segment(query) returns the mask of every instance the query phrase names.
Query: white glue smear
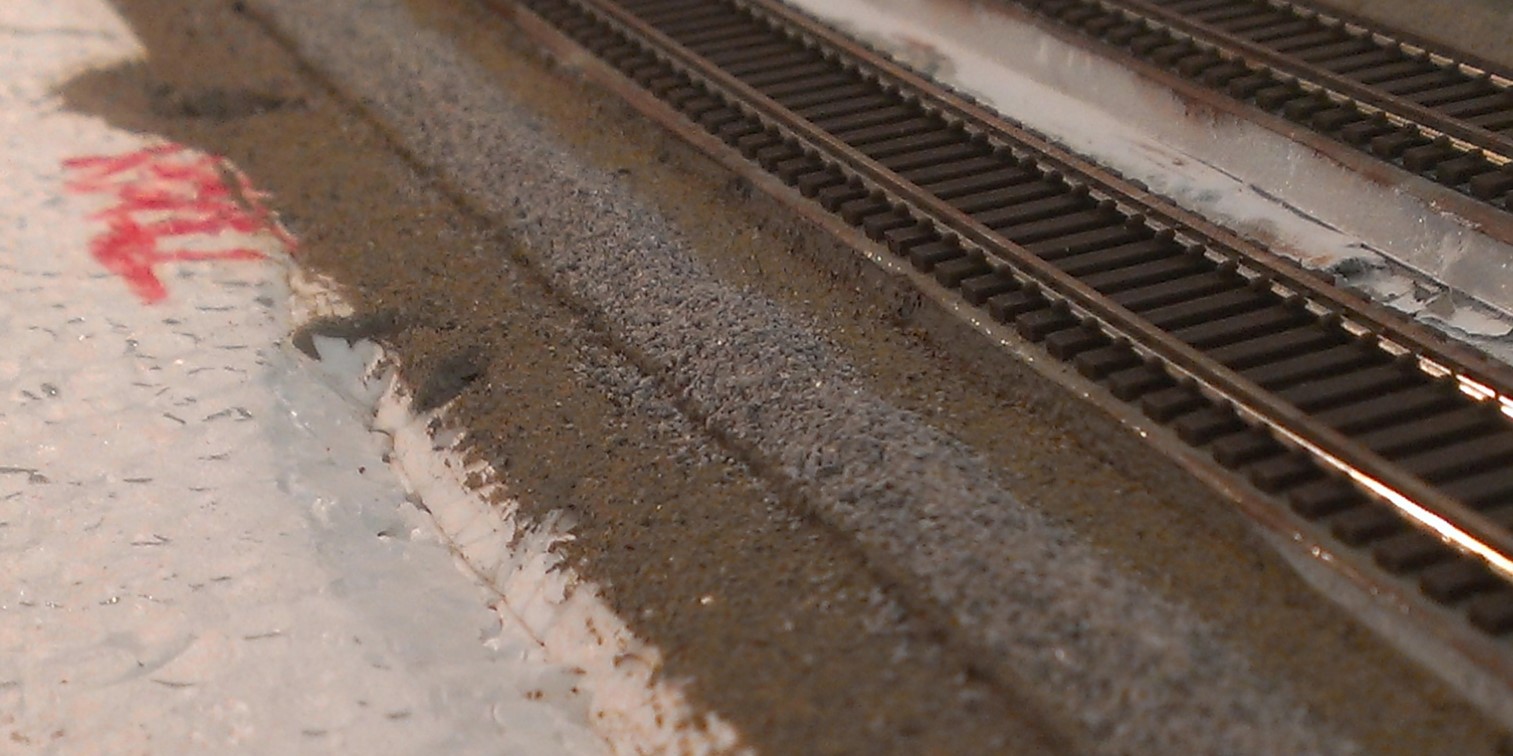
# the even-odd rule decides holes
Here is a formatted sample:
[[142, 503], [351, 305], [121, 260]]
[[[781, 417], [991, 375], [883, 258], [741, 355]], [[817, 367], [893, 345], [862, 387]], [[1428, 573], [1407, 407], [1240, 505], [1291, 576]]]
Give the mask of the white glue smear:
[[983, 104], [1131, 179], [1308, 267], [1337, 273], [1344, 284], [1509, 362], [1513, 358], [1513, 247], [1489, 238], [1411, 194], [1373, 182], [1260, 125], [1207, 112], [1113, 61], [1070, 45], [982, 3], [932, 0], [787, 0], [793, 5], [874, 44], [899, 62], [978, 98]]
[[[412, 410], [410, 392], [397, 378], [392, 360], [370, 341], [351, 344], [342, 339], [316, 336], [313, 340], [324, 368], [342, 393], [373, 411], [373, 429], [390, 439], [390, 465], [464, 571], [486, 590], [502, 625], [498, 636], [489, 641], [490, 646], [566, 670], [561, 693], [581, 700], [590, 724], [616, 754], [710, 754], [747, 753], [733, 726], [713, 714], [696, 714], [677, 683], [660, 677], [661, 652], [637, 638], [587, 581], [582, 580], [553, 548], [571, 539], [570, 524], [557, 516], [530, 523], [520, 514], [518, 501], [506, 495], [500, 478], [488, 464], [465, 464], [459, 451], [463, 435], [456, 431], [432, 432], [445, 426], [445, 408], [418, 416]], [[330, 285], [296, 273], [293, 280], [296, 320], [351, 314]]]

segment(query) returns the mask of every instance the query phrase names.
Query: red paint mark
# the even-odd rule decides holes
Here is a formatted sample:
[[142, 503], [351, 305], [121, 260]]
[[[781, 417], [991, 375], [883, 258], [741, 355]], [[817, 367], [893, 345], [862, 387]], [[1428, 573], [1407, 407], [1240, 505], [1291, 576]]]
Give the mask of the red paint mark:
[[262, 201], [267, 197], [253, 188], [247, 178], [226, 160], [176, 144], [166, 144], [119, 155], [79, 157], [65, 161], [64, 167], [73, 174], [66, 187], [76, 193], [102, 193], [114, 196], [119, 202], [91, 217], [104, 221], [108, 229], [91, 240], [91, 254], [110, 271], [122, 277], [136, 294], [148, 303], [164, 300], [168, 293], [156, 270], [166, 263], [265, 260], [263, 252], [246, 247], [200, 251], [165, 248], [165, 242], [232, 233], [245, 235], [265, 231], [271, 233], [292, 252], [296, 241], [281, 227]]

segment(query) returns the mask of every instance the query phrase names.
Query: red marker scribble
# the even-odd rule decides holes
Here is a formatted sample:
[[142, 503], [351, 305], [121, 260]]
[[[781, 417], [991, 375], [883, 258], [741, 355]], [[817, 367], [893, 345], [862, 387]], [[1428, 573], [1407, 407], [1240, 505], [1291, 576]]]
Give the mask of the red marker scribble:
[[119, 202], [92, 217], [106, 222], [107, 229], [91, 241], [91, 253], [103, 266], [125, 279], [132, 290], [148, 304], [166, 299], [167, 291], [156, 271], [159, 265], [180, 262], [263, 260], [264, 253], [247, 247], [201, 251], [165, 248], [165, 241], [230, 233], [249, 234], [268, 230], [292, 251], [296, 241], [281, 227], [261, 201], [267, 196], [255, 190], [246, 177], [226, 160], [176, 144], [166, 144], [118, 155], [80, 157], [65, 161], [64, 167], [73, 174], [66, 187], [77, 193], [103, 193], [113, 195]]

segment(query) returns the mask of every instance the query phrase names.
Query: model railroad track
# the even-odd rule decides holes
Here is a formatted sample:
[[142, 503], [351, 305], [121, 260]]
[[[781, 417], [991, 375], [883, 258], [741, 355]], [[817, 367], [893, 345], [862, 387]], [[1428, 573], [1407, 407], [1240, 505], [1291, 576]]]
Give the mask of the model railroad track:
[[1203, 452], [1244, 479], [1291, 524], [1436, 616], [1444, 617], [1509, 679], [1508, 644], [1513, 640], [1513, 383], [1508, 372], [1181, 211], [770, 0], [519, 0], [519, 19], [572, 40], [618, 72], [623, 87], [639, 87], [682, 114], [684, 126], [705, 131], [857, 229], [950, 290], [1173, 431], [1165, 436]]
[[1506, 211], [1513, 195], [1513, 76], [1495, 71], [1487, 62], [1442, 50], [1398, 32], [1373, 29], [1361, 20], [1281, 0], [1012, 0], [1017, 5], [1191, 81], [1274, 114], [1413, 173]]

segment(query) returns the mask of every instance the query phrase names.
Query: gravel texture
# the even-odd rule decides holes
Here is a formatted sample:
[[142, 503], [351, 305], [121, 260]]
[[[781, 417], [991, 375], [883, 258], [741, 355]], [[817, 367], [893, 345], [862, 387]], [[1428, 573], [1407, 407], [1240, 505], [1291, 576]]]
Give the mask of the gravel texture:
[[[1093, 544], [1062, 513], [1097, 510], [1078, 480], [1044, 501], [1005, 489], [999, 465], [1016, 457], [1013, 443], [999, 442], [992, 461], [889, 399], [803, 309], [733, 283], [642, 190], [648, 179], [588, 159], [568, 128], [525, 103], [542, 92], [502, 87], [439, 26], [464, 3], [250, 0], [244, 4], [328, 83], [380, 124], [394, 145], [379, 144], [359, 122], [320, 123], [324, 93], [299, 93], [292, 74], [233, 32], [229, 46], [257, 61], [218, 72], [299, 107], [219, 129], [151, 121], [222, 145], [277, 195], [305, 238], [306, 260], [342, 275], [431, 404], [450, 399], [476, 453], [518, 482], [523, 503], [542, 513], [563, 508], [579, 522], [573, 551], [586, 575], [607, 576], [606, 594], [637, 631], [662, 646], [670, 674], [697, 674], [691, 690], [769, 752], [1122, 752], [1324, 753], [1414, 751], [1453, 732], [1458, 744], [1489, 744], [1486, 724], [1428, 693], [1386, 709], [1424, 735], [1385, 735], [1369, 706], [1347, 724], [1322, 714], [1299, 680], [1251, 655], [1230, 628], [1168, 594], [1161, 582]], [[187, 79], [208, 76], [201, 61], [162, 63], [192, 46], [151, 1], [121, 2], [153, 39], [154, 62]], [[74, 93], [96, 107], [125, 89], [108, 77]], [[374, 157], [396, 145], [421, 171], [421, 180]], [[630, 138], [624, 126], [609, 119], [576, 125], [610, 139]], [[1336, 623], [1324, 644], [1360, 645], [1359, 631]], [[339, 129], [302, 135], [291, 145], [279, 129]], [[559, 79], [548, 95], [582, 91]]]
[[[60, 88], [70, 109], [103, 116], [121, 128], [155, 134], [229, 156], [262, 181], [282, 219], [300, 233], [299, 262], [339, 278], [361, 314], [345, 323], [321, 323], [319, 333], [380, 340], [404, 365], [404, 375], [432, 404], [453, 397], [447, 413], [465, 424], [468, 444], [506, 478], [507, 493], [518, 496], [539, 522], [574, 523], [574, 541], [561, 546], [634, 630], [662, 650], [660, 677], [686, 684], [697, 705], [730, 716], [748, 742], [769, 753], [1054, 752], [1065, 749], [1053, 719], [980, 674], [934, 627], [898, 604], [895, 587], [873, 574], [850, 543], [785, 506], [766, 481], [730, 458], [672, 404], [659, 382], [629, 362], [515, 258], [515, 244], [465, 211], [403, 159], [381, 133], [337, 103], [231, 3], [140, 1], [117, 5], [150, 57], [80, 74]], [[163, 103], [252, 100], [285, 102], [271, 111], [164, 108]], [[206, 92], [257, 92], [259, 97], [201, 96]]]
[[1082, 545], [995, 484], [988, 470], [970, 451], [861, 389], [848, 365], [771, 301], [726, 287], [695, 259], [675, 233], [612, 175], [581, 164], [503, 92], [489, 85], [449, 42], [416, 25], [406, 6], [396, 3], [327, 3], [320, 7], [273, 0], [255, 3], [309, 59], [395, 128], [415, 155], [518, 232], [553, 281], [607, 324], [621, 344], [666, 378], [692, 414], [805, 490], [807, 502], [820, 517], [849, 532], [900, 581], [923, 589], [983, 654], [982, 663], [1004, 676], [1036, 680], [1038, 692], [1057, 707], [1073, 711], [1102, 751], [1348, 751], [1350, 746], [1308, 719], [1283, 688], [1262, 688], [1246, 661], [1216, 641], [1191, 616], [1120, 578]]

